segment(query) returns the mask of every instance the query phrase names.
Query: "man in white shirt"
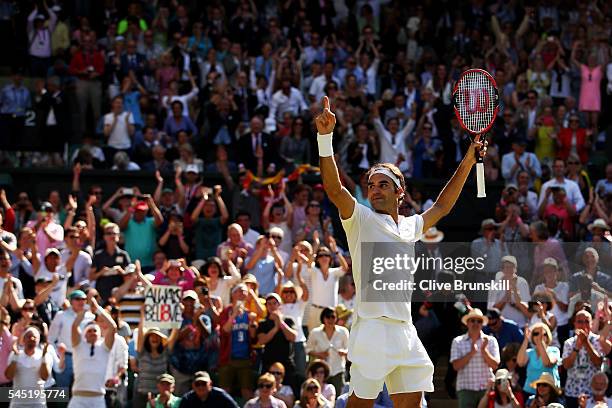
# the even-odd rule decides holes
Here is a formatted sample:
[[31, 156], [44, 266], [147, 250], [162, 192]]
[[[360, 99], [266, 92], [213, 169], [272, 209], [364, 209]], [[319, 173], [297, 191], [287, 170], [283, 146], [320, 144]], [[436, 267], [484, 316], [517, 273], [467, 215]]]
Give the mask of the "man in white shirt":
[[258, 239], [261, 234], [251, 228], [251, 217], [249, 213], [245, 211], [239, 211], [236, 216], [236, 223], [242, 227], [243, 236], [243, 240], [252, 246], [255, 247]]
[[46, 77], [48, 68], [51, 64], [52, 44], [52, 34], [55, 29], [57, 18], [56, 14], [50, 9], [46, 8], [49, 18], [48, 23], [44, 13], [43, 15], [36, 5], [28, 17], [27, 21], [27, 25], [29, 52], [31, 63], [31, 74], [36, 77]]
[[399, 129], [399, 119], [395, 117], [390, 118], [387, 122], [388, 128], [385, 128], [380, 118], [379, 108], [382, 106], [382, 101], [377, 101], [373, 109], [374, 126], [380, 141], [380, 162], [385, 162], [397, 165], [402, 172], [405, 173], [410, 170], [411, 159], [412, 155], [408, 146], [412, 144], [408, 139], [415, 126], [414, 118], [417, 112], [408, 120], [403, 128]]
[[311, 359], [321, 359], [327, 362], [330, 368], [330, 374], [326, 381], [331, 384], [336, 388], [336, 395], [340, 395], [345, 384], [344, 375], [349, 342], [349, 331], [344, 327], [336, 324], [338, 317], [334, 309], [330, 308], [326, 308], [321, 311], [320, 316], [321, 325], [310, 332], [306, 345], [306, 350]]
[[514, 321], [519, 327], [523, 327], [528, 321], [529, 317], [528, 304], [530, 299], [529, 283], [522, 277], [517, 275], [517, 261], [515, 256], [507, 255], [501, 258], [501, 273], [497, 273], [497, 281], [508, 281], [509, 290], [490, 290], [488, 294], [488, 309], [497, 308], [505, 319]]
[[502, 161], [501, 165], [502, 169], [502, 175], [507, 185], [508, 183], [517, 184], [517, 176], [520, 171], [527, 171], [530, 177], [529, 187], [533, 187], [533, 181], [541, 176], [541, 168], [540, 163], [536, 155], [533, 153], [525, 151], [527, 143], [526, 139], [518, 139], [512, 141], [512, 152], [507, 153], [502, 156]]
[[71, 325], [71, 343], [73, 351], [74, 365], [74, 383], [72, 387], [72, 397], [67, 408], [106, 408], [105, 397], [106, 370], [115, 341], [117, 326], [108, 313], [98, 305], [96, 300], [92, 296], [89, 300], [92, 309], [106, 322], [106, 329], [103, 334], [99, 325], [94, 322], [87, 324], [82, 331], [80, 326], [85, 317], [86, 311], [82, 310]]
[[[23, 350], [14, 349], [8, 357], [6, 372], [6, 377], [12, 381], [14, 390], [32, 389], [41, 391], [44, 390], [45, 381], [49, 378], [52, 364], [52, 353], [47, 353], [48, 349], [48, 344], [40, 347], [40, 332], [36, 327], [30, 326], [24, 332], [22, 336], [24, 346]], [[34, 395], [27, 399], [20, 400], [18, 396], [12, 400], [10, 406], [46, 407], [45, 400], [38, 395]], [[11, 348], [7, 343], [4, 347]]]
[[111, 112], [104, 116], [104, 135], [107, 140], [107, 145], [112, 148], [118, 150], [125, 150], [130, 149], [132, 142], [132, 137], [135, 131], [134, 120], [133, 116], [129, 111], [124, 111], [123, 102], [123, 98], [120, 96], [116, 96], [111, 103]]
[[[351, 331], [348, 359], [352, 361], [349, 404], [353, 408], [372, 407], [375, 399], [386, 383], [395, 407], [420, 407], [423, 391], [433, 392], [433, 365], [417, 335], [411, 316], [410, 294], [400, 291], [396, 295], [406, 300], [393, 302], [388, 301], [366, 302], [362, 300], [362, 278], [368, 279], [368, 268], [362, 269], [360, 254], [363, 242], [408, 245], [408, 256], [414, 257], [414, 242], [420, 239], [423, 233], [451, 211], [476, 160], [476, 154], [484, 155], [486, 149], [485, 144], [479, 141], [472, 143], [458, 169], [443, 190], [433, 206], [423, 213], [408, 217], [400, 216], [398, 210], [404, 195], [405, 185], [403, 176], [397, 167], [388, 163], [374, 165], [368, 172], [368, 198], [374, 210], [358, 203], [342, 185], [333, 156], [332, 135], [335, 125], [335, 116], [330, 110], [329, 100], [326, 96], [323, 100], [323, 113], [316, 117], [321, 173], [325, 190], [331, 200], [338, 208], [347, 237], [349, 249], [353, 256], [352, 270], [357, 288], [355, 319]], [[413, 280], [409, 269], [398, 269], [401, 278]]]
[[290, 112], [293, 117], [298, 116], [302, 111], [306, 111], [308, 107], [301, 92], [295, 87], [291, 86], [291, 82], [288, 78], [284, 78], [281, 82], [281, 88], [273, 94], [268, 118], [277, 122], [281, 121], [286, 112]]
[[71, 272], [73, 268], [79, 252], [74, 251], [68, 258], [65, 264], [61, 262], [61, 254], [57, 248], [48, 248], [45, 253], [42, 263], [35, 259], [33, 259], [33, 267], [35, 274], [35, 279], [48, 279], [52, 278], [54, 273], [58, 274], [61, 281], [53, 289], [50, 296], [57, 305], [61, 307], [66, 299], [66, 294], [68, 286], [68, 280], [71, 276]]
[[340, 87], [340, 81], [337, 77], [333, 75], [335, 66], [333, 61], [327, 61], [324, 65], [323, 70], [323, 74], [314, 78], [311, 85], [309, 89], [309, 97], [312, 102], [319, 100], [324, 96], [324, 90], [327, 83], [331, 82], [335, 82], [338, 88]]
[[[552, 166], [552, 171], [553, 177], [542, 185], [538, 202], [538, 207], [540, 207], [544, 199], [545, 199], [547, 190], [554, 187], [563, 187], [566, 192], [566, 197], [570, 204], [574, 206], [577, 212], [580, 212], [586, 205], [579, 186], [575, 181], [565, 178], [565, 170], [566, 168], [564, 159], [555, 159]], [[553, 202], [552, 193], [547, 200], [549, 204]]]
[[[114, 334], [115, 341], [111, 350], [106, 371], [106, 401], [119, 403], [119, 406], [126, 406], [127, 398], [127, 380], [128, 358], [128, 346], [126, 340], [120, 334]], [[103, 319], [101, 315], [98, 315], [96, 321], [104, 333], [108, 328], [107, 322]], [[108, 404], [112, 406], [117, 404]]]

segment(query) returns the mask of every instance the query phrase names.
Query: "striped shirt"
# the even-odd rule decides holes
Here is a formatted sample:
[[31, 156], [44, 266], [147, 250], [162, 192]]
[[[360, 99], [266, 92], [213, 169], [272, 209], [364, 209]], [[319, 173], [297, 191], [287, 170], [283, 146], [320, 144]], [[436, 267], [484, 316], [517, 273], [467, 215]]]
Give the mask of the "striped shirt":
[[145, 301], [144, 290], [139, 287], [134, 291], [130, 291], [123, 296], [119, 302], [119, 308], [122, 318], [130, 327], [133, 331], [137, 328], [140, 318], [140, 310]]

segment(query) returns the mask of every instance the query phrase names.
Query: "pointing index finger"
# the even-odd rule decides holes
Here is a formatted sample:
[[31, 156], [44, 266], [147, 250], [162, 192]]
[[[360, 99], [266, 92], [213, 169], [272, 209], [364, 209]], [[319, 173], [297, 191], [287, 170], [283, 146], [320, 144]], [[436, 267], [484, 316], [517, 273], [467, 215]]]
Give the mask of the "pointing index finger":
[[323, 110], [328, 110], [330, 109], [330, 105], [329, 98], [326, 96], [325, 95], [322, 99]]

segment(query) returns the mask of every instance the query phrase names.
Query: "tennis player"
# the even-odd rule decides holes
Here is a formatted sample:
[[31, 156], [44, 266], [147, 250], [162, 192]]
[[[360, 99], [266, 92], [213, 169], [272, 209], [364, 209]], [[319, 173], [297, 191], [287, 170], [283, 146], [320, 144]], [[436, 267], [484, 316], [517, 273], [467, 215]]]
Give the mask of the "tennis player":
[[[395, 165], [387, 163], [376, 164], [368, 172], [368, 198], [374, 210], [358, 203], [341, 184], [332, 146], [332, 135], [335, 124], [335, 116], [330, 110], [329, 100], [326, 95], [322, 101], [323, 111], [316, 119], [320, 166], [325, 191], [339, 211], [346, 234], [353, 262], [352, 267], [356, 287], [360, 289], [362, 275], [360, 253], [361, 242], [379, 242], [406, 243], [418, 241], [425, 232], [451, 211], [476, 160], [476, 150], [484, 157], [486, 146], [476, 138], [452, 177], [443, 189], [433, 206], [422, 214], [409, 217], [400, 216], [397, 211], [404, 196], [405, 184], [403, 175]], [[421, 407], [422, 392], [433, 392], [433, 365], [422, 344], [412, 323], [410, 302], [364, 302], [359, 289], [356, 294], [356, 317], [353, 323], [349, 343], [348, 359], [352, 362], [348, 408], [372, 407], [385, 382], [395, 407]]]

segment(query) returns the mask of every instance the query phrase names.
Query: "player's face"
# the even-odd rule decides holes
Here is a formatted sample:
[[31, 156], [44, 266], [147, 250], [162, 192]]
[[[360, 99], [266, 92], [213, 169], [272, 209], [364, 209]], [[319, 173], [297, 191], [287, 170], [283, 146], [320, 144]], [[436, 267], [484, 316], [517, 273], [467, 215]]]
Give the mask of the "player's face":
[[398, 207], [398, 200], [401, 193], [401, 189], [396, 189], [394, 183], [388, 176], [381, 174], [374, 174], [370, 179], [368, 183], [368, 199], [372, 205], [373, 208], [377, 211], [390, 214], [393, 213], [397, 213]]

